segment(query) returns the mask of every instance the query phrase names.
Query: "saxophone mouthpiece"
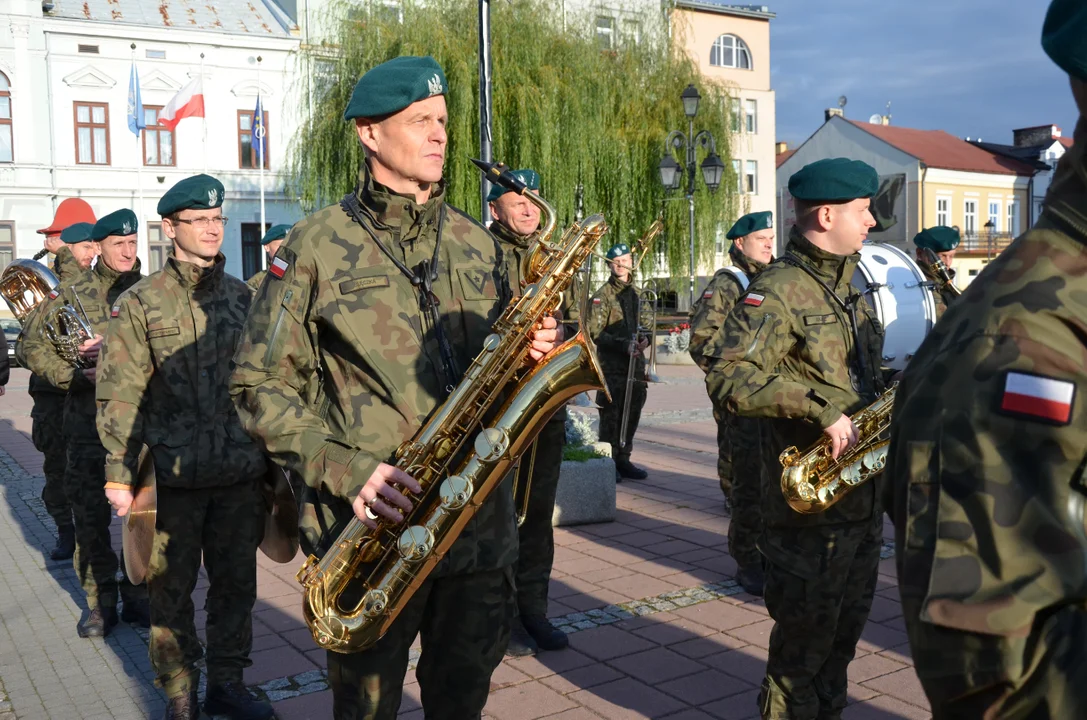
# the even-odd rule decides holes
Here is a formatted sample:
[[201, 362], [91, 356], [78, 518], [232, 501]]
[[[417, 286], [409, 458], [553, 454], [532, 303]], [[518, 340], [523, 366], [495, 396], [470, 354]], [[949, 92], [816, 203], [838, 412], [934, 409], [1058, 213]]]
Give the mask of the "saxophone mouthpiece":
[[484, 174], [489, 182], [495, 185], [498, 185], [518, 194], [523, 194], [527, 189], [527, 185], [511, 172], [507, 166], [501, 163], [493, 163], [473, 158], [471, 160]]

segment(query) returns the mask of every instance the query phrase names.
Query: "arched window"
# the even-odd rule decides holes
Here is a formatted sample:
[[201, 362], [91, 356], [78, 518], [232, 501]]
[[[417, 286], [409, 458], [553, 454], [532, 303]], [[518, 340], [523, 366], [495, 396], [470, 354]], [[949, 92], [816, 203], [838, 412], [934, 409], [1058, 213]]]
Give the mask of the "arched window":
[[6, 75], [0, 72], [0, 162], [13, 162], [13, 142], [10, 82]]
[[711, 48], [710, 59], [711, 66], [743, 69], [748, 70], [752, 67], [751, 53], [747, 45], [737, 36], [726, 34], [718, 37]]

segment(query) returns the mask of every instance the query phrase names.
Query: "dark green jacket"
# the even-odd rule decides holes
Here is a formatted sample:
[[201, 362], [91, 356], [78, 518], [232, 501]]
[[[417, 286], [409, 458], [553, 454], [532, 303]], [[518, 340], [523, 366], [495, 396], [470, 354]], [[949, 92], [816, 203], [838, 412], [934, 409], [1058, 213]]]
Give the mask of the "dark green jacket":
[[[929, 266], [919, 263], [922, 272], [925, 277], [927, 282], [932, 283], [932, 294], [936, 308], [936, 316], [937, 320], [945, 313], [947, 309], [957, 298], [953, 291], [947, 287], [945, 281], [930, 270]], [[950, 276], [953, 280], [955, 276], [955, 270], [949, 269]]]
[[[738, 279], [730, 270], [723, 268], [717, 271], [689, 313], [690, 331], [690, 339], [688, 351], [695, 363], [706, 372], [712, 362], [704, 355], [705, 349], [720, 329], [725, 319], [744, 291]], [[741, 270], [747, 277], [749, 283], [767, 265], [748, 258], [734, 245], [728, 250], [733, 266]]]
[[[592, 338], [596, 343], [603, 371], [609, 376], [618, 375], [625, 377], [628, 371], [630, 355], [628, 349], [631, 341], [637, 338], [638, 318], [638, 290], [630, 283], [623, 283], [613, 274], [591, 298], [589, 310], [590, 314], [589, 331]], [[645, 376], [645, 354], [639, 353], [636, 357], [634, 377], [639, 380]]]

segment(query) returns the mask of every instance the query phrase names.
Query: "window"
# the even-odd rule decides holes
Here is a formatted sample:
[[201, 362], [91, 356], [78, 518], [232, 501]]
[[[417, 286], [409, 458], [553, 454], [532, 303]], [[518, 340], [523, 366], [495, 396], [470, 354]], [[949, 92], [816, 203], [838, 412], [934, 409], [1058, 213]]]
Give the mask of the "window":
[[726, 232], [722, 224], [718, 224], [715, 235], [715, 254], [718, 256], [724, 255], [726, 251], [726, 244], [727, 240], [726, 236]]
[[737, 159], [733, 159], [732, 164], [733, 172], [736, 184], [737, 191], [741, 191], [741, 161]]
[[[253, 111], [238, 111], [239, 162], [239, 168], [258, 168], [258, 150], [253, 145], [252, 129]], [[264, 169], [270, 168], [269, 157], [270, 153], [269, 140], [266, 134], [265, 141]], [[267, 133], [268, 125], [268, 112], [264, 111], [264, 126]]]
[[936, 224], [939, 226], [948, 226], [950, 222], [949, 215], [949, 198], [937, 198]]
[[172, 251], [172, 241], [163, 234], [161, 222], [147, 223], [148, 245], [148, 257], [149, 263], [148, 274], [161, 270]]
[[10, 83], [6, 75], [0, 72], [0, 162], [13, 162], [13, 138], [12, 115], [10, 88]]
[[145, 52], [145, 57], [149, 59], [166, 59], [166, 54], [164, 50], [159, 50], [147, 49]]
[[95, 164], [106, 165], [110, 164], [108, 126], [108, 105], [101, 103], [87, 103], [75, 102], [74, 106], [75, 116], [77, 164]]
[[746, 123], [745, 128], [747, 133], [754, 134], [757, 132], [757, 101], [750, 99], [745, 101], [745, 119]]
[[382, 0], [374, 9], [375, 14], [381, 19], [387, 22], [403, 23], [403, 19], [402, 6], [400, 0]]
[[158, 116], [162, 108], [154, 106], [144, 106], [145, 123], [146, 127], [143, 134], [144, 162], [145, 166], [176, 166], [175, 153], [176, 147], [174, 133], [159, 124]]
[[640, 43], [641, 23], [636, 20], [624, 20], [622, 38], [624, 44], [629, 44], [634, 45]]
[[968, 236], [972, 236], [977, 234], [977, 200], [966, 200], [964, 203], [964, 234]]
[[733, 133], [737, 133], [741, 132], [742, 124], [741, 100], [738, 98], [731, 98], [731, 128]]
[[1013, 236], [1019, 235], [1018, 208], [1018, 204], [1013, 200], [1008, 200], [1007, 205], [1007, 232]]
[[615, 45], [615, 19], [611, 17], [601, 16], [596, 17], [596, 36], [599, 49], [604, 50], [613, 50]]
[[9, 263], [15, 258], [15, 227], [14, 222], [8, 221], [0, 221], [0, 271], [6, 268]]
[[265, 232], [272, 227], [272, 223], [266, 223], [266, 229], [262, 233], [260, 223], [241, 223], [243, 278], [247, 280], [262, 268], [262, 262], [261, 257], [264, 251], [261, 240]]
[[989, 211], [988, 215], [988, 219], [992, 224], [991, 230], [994, 232], [1000, 232], [1000, 220], [1001, 218], [1000, 201], [994, 201], [990, 200], [988, 204]]
[[751, 69], [752, 64], [750, 52], [746, 44], [739, 38], [733, 35], [726, 34], [718, 37], [711, 48], [710, 59], [711, 66], [744, 69]]
[[757, 161], [751, 160], [747, 160], [745, 164], [744, 191], [750, 194], [754, 194], [758, 192], [757, 185]]

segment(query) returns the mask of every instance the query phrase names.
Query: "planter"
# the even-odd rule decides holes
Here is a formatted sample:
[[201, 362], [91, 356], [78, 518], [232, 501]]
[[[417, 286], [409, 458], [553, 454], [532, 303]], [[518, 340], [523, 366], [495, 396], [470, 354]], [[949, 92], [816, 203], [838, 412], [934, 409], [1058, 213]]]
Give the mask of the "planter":
[[[551, 525], [557, 527], [614, 521], [616, 513], [616, 475], [615, 464], [611, 457], [600, 457], [582, 461], [562, 461]], [[597, 452], [610, 456], [610, 445], [597, 443], [592, 446]]]

